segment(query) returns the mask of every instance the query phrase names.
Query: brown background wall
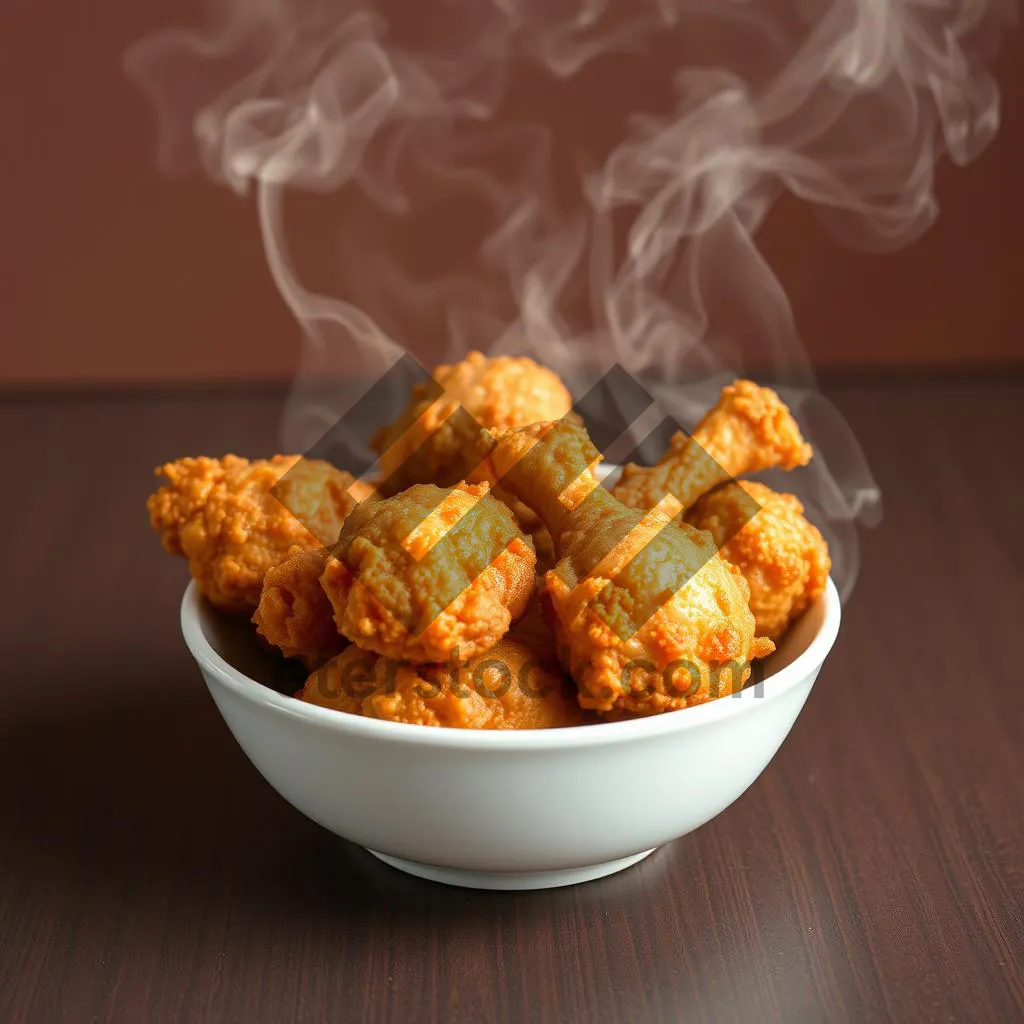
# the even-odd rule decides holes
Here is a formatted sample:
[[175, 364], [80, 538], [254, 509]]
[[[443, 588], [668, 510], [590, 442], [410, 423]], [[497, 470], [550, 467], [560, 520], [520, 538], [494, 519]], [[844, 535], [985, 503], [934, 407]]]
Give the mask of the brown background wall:
[[[252, 206], [199, 179], [167, 182], [154, 165], [155, 129], [150, 109], [124, 78], [120, 59], [128, 43], [160, 26], [195, 23], [196, 2], [109, 0], [101, 4], [44, 4], [27, 0], [7, 0], [0, 8], [0, 32], [6, 59], [0, 69], [0, 120], [5, 134], [4, 185], [0, 200], [2, 305], [0, 383], [95, 381], [111, 382], [280, 378], [291, 373], [298, 351], [297, 331], [266, 273]], [[1024, 159], [1024, 69], [1018, 37], [1005, 44], [998, 72], [1004, 91], [1004, 124], [998, 140], [967, 170], [944, 167], [939, 178], [940, 221], [921, 242], [893, 256], [870, 256], [844, 250], [825, 236], [808, 214], [792, 204], [773, 218], [761, 239], [792, 300], [801, 332], [814, 359], [823, 367], [988, 364], [1024, 361], [1024, 305], [1019, 298], [1024, 257], [1024, 205], [1019, 197]]]

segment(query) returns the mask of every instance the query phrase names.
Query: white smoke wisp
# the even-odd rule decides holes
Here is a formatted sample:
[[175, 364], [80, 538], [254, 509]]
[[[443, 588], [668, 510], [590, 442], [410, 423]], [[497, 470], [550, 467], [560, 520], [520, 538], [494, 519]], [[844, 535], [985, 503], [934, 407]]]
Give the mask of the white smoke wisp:
[[[269, 270], [306, 337], [302, 370], [284, 427], [287, 446], [301, 451], [342, 415], [371, 381], [408, 350], [427, 364], [475, 349], [532, 355], [562, 374], [577, 395], [616, 362], [645, 381], [666, 413], [690, 428], [724, 381], [744, 372], [772, 379], [795, 408], [816, 447], [815, 461], [792, 481], [831, 539], [837, 580], [848, 593], [858, 562], [855, 522], [878, 518], [879, 493], [855, 439], [839, 413], [818, 394], [784, 291], [756, 245], [757, 233], [778, 198], [788, 192], [814, 206], [830, 229], [849, 244], [886, 251], [916, 239], [937, 216], [932, 176], [942, 156], [964, 165], [981, 151], [999, 127], [999, 94], [988, 68], [1016, 9], [1010, 0], [432, 0], [213, 0], [205, 31], [169, 31], [141, 41], [127, 54], [128, 73], [153, 100], [160, 118], [161, 164], [169, 169], [196, 157], [208, 175], [242, 195], [254, 186]], [[316, 233], [324, 235], [315, 257], [301, 254]]]

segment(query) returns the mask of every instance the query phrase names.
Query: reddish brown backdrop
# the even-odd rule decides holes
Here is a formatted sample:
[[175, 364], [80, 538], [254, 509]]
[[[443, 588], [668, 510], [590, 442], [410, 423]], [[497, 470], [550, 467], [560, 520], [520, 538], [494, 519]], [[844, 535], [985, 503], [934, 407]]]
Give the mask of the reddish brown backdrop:
[[[7, 140], [2, 207], [3, 340], [0, 383], [171, 381], [280, 378], [291, 373], [297, 354], [297, 331], [267, 277], [252, 206], [201, 180], [165, 182], [154, 165], [155, 132], [151, 112], [123, 77], [121, 56], [128, 43], [159, 26], [194, 22], [198, 3], [163, 0], [54, 5], [8, 0], [0, 8], [0, 31], [7, 59], [0, 67], [0, 114]], [[1024, 256], [1024, 211], [1019, 194], [1024, 158], [1024, 68], [1016, 37], [1004, 49], [998, 72], [1004, 95], [1004, 124], [998, 140], [967, 170], [944, 167], [939, 177], [940, 222], [923, 240], [902, 253], [881, 257], [845, 251], [823, 234], [809, 215], [792, 205], [772, 220], [762, 240], [793, 301], [799, 327], [812, 356], [822, 367], [993, 364], [1024, 360], [1024, 306], [1018, 299]]]

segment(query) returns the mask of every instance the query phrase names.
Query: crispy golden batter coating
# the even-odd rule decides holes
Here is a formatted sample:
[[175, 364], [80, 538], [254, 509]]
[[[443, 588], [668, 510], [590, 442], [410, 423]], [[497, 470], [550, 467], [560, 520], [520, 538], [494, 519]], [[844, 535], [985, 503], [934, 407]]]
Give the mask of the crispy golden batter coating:
[[772, 642], [755, 636], [754, 619], [748, 607], [749, 589], [739, 572], [718, 556], [711, 535], [672, 523], [678, 508], [643, 511], [626, 508], [599, 484], [592, 470], [601, 458], [581, 426], [563, 422], [481, 437], [490, 473], [538, 514], [551, 534], [560, 562], [545, 575], [543, 595], [562, 661], [578, 685], [580, 706], [614, 717], [659, 713], [698, 704], [741, 688], [750, 672], [749, 661], [772, 650]]
[[[479, 426], [502, 429], [523, 426], [537, 421], [558, 419], [570, 411], [572, 398], [557, 374], [526, 357], [488, 357], [473, 351], [459, 363], [438, 366], [432, 375], [445, 393], [435, 401], [430, 400], [427, 382], [414, 386], [407, 408], [393, 424], [377, 433], [371, 444], [381, 456], [381, 478], [387, 482], [384, 493], [394, 493], [419, 482], [450, 486], [466, 478], [478, 460], [476, 441]], [[468, 415], [455, 415], [460, 406]]]
[[320, 581], [331, 602], [339, 632], [364, 648], [401, 661], [443, 663], [454, 653], [465, 660], [492, 648], [524, 611], [534, 586], [535, 551], [508, 508], [489, 494], [486, 483], [443, 488], [418, 484], [391, 498], [364, 503], [349, 516]]
[[297, 697], [308, 702], [353, 714], [385, 720], [433, 726], [472, 729], [533, 729], [581, 725], [584, 718], [574, 698], [574, 688], [551, 655], [527, 636], [508, 635], [487, 652], [457, 665], [415, 665], [391, 660], [352, 646], [311, 675]]
[[252, 619], [259, 633], [270, 643], [279, 648], [286, 657], [298, 658], [311, 670], [338, 653], [348, 644], [338, 632], [334, 621], [332, 606], [320, 583], [320, 576], [324, 573], [327, 549], [309, 551], [294, 546], [285, 562], [266, 571], [259, 603]]
[[624, 504], [633, 508], [654, 508], [666, 494], [672, 494], [686, 510], [703, 494], [734, 477], [771, 468], [791, 469], [808, 463], [812, 450], [804, 440], [790, 411], [774, 391], [745, 380], [738, 380], [724, 388], [717, 404], [704, 416], [691, 436], [676, 434], [669, 449], [656, 466], [626, 465], [612, 493]]
[[516, 502], [508, 505], [516, 515], [521, 527], [532, 539], [537, 556], [537, 572], [543, 572], [553, 567], [557, 560], [552, 539], [547, 529], [539, 519], [532, 513], [528, 516], [521, 513], [523, 507], [521, 502]]
[[152, 526], [160, 535], [166, 551], [188, 558], [190, 572], [209, 601], [227, 612], [250, 613], [258, 605], [263, 579], [268, 569], [284, 560], [294, 545], [311, 551], [336, 540], [344, 518], [357, 504], [349, 489], [358, 483], [351, 475], [321, 461], [281, 455], [253, 461], [231, 455], [221, 458], [184, 458], [155, 470], [166, 482], [146, 501]]
[[[776, 641], [824, 590], [831, 565], [827, 545], [819, 530], [804, 517], [802, 505], [795, 496], [776, 492], [758, 482], [728, 483], [701, 498], [686, 517], [693, 526], [711, 533], [723, 556], [741, 571], [750, 588], [750, 607], [755, 617], [757, 632]], [[750, 518], [754, 508], [751, 499], [761, 508]]]
[[[156, 470], [163, 481], [146, 506], [167, 551], [184, 556], [203, 594], [222, 611], [249, 614], [264, 639], [312, 671], [298, 699], [364, 717], [449, 728], [520, 729], [560, 727], [678, 710], [734, 692], [748, 680], [751, 661], [764, 655], [825, 588], [831, 563], [826, 543], [794, 496], [731, 478], [771, 468], [806, 465], [812, 454], [789, 410], [774, 391], [742, 379], [726, 387], [690, 437], [678, 433], [656, 467], [626, 466], [612, 494], [595, 477], [601, 457], [571, 409], [571, 397], [557, 375], [529, 359], [473, 354], [434, 373], [445, 394], [432, 401], [427, 386], [416, 387], [402, 416], [374, 439], [385, 483], [376, 490], [324, 462], [279, 454], [268, 460], [185, 458]], [[538, 551], [543, 553], [542, 578], [537, 586]]]

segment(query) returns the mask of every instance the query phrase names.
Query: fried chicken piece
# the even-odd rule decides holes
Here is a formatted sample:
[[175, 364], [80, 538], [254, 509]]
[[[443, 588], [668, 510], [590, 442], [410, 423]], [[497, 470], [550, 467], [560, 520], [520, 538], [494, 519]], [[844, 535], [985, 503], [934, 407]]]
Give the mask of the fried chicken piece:
[[267, 570], [283, 561], [294, 545], [311, 551], [336, 540], [344, 518], [358, 503], [349, 488], [360, 491], [355, 478], [323, 461], [281, 455], [253, 461], [231, 455], [218, 459], [204, 457], [179, 459], [154, 471], [167, 481], [146, 501], [151, 523], [168, 552], [187, 557], [190, 572], [207, 600], [226, 612], [251, 614], [259, 602], [262, 583]]
[[562, 662], [578, 684], [580, 705], [610, 717], [653, 714], [691, 706], [740, 689], [750, 673], [750, 660], [774, 649], [771, 641], [756, 636], [747, 585], [737, 569], [719, 557], [711, 535], [673, 522], [679, 506], [670, 507], [671, 498], [647, 512], [627, 508], [599, 484], [593, 470], [601, 458], [582, 427], [565, 421], [482, 437], [490, 474], [535, 511], [550, 532], [560, 562], [544, 575], [543, 594]]
[[655, 507], [664, 496], [671, 493], [685, 511], [703, 494], [734, 477], [773, 468], [791, 469], [807, 464], [812, 453], [789, 409], [774, 391], [747, 380], [738, 380], [722, 389], [718, 403], [703, 417], [691, 437], [679, 432], [673, 437], [670, 448], [655, 467], [626, 464], [612, 493], [628, 507], [645, 509]]
[[572, 397], [556, 373], [526, 357], [497, 356], [489, 358], [474, 350], [458, 363], [437, 366], [432, 377], [445, 391], [437, 400], [431, 399], [432, 382], [422, 382], [413, 387], [408, 406], [394, 423], [378, 432], [370, 443], [381, 456], [380, 465], [385, 494], [393, 494], [419, 482], [450, 486], [465, 479], [479, 460], [476, 439], [480, 427], [506, 429], [561, 417], [571, 410]]
[[584, 717], [574, 698], [574, 688], [551, 655], [528, 636], [509, 634], [488, 651], [458, 665], [416, 665], [395, 661], [353, 646], [310, 675], [298, 698], [314, 704], [371, 718], [432, 726], [471, 729], [539, 729], [583, 724]]
[[252, 620], [260, 634], [287, 657], [300, 659], [309, 669], [314, 669], [341, 651], [348, 643], [338, 632], [334, 621], [332, 606], [320, 583], [326, 564], [327, 550], [322, 548], [311, 552], [297, 546], [292, 548], [286, 561], [268, 570], [264, 578], [260, 601]]
[[361, 715], [363, 700], [377, 689], [377, 675], [380, 670], [382, 683], [384, 660], [373, 652], [365, 651], [354, 644], [349, 646], [310, 673], [302, 689], [293, 694], [296, 698], [320, 706], [355, 715]]
[[710, 531], [724, 557], [741, 571], [750, 588], [750, 608], [754, 615], [758, 633], [776, 641], [824, 590], [831, 566], [827, 545], [819, 530], [804, 517], [802, 504], [794, 495], [776, 492], [756, 481], [724, 484], [701, 498], [686, 516], [686, 521], [698, 529]]
[[320, 581], [333, 606], [338, 631], [362, 647], [398, 661], [443, 663], [453, 654], [463, 659], [473, 657], [493, 647], [525, 609], [534, 587], [536, 558], [532, 542], [525, 537], [509, 508], [490, 495], [487, 484], [460, 484], [449, 489], [421, 483], [390, 498], [364, 503], [349, 516]]

